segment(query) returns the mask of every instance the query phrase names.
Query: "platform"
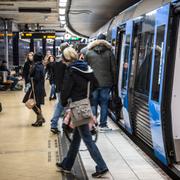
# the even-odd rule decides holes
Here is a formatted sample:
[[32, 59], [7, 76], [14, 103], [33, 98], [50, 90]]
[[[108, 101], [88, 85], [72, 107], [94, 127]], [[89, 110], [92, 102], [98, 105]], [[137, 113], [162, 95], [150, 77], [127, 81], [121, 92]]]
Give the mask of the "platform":
[[[32, 127], [31, 124], [35, 119], [34, 113], [27, 109], [21, 102], [24, 94], [23, 91], [10, 91], [4, 92], [0, 91], [0, 102], [2, 102], [3, 110], [0, 114], [0, 122], [1, 126], [0, 137], [0, 180], [50, 180], [73, 179], [77, 178], [62, 176], [55, 166], [56, 161], [63, 158], [67, 150], [68, 146], [67, 140], [62, 135], [58, 136], [54, 135], [49, 131], [50, 127], [50, 119], [53, 111], [54, 101], [49, 101], [46, 97], [46, 104], [43, 108], [43, 112], [46, 119], [46, 123], [44, 127], [36, 128]], [[114, 124], [110, 121], [109, 121], [113, 131], [105, 133], [99, 133], [97, 144], [106, 162], [110, 172], [106, 177], [100, 179], [127, 180], [166, 180], [171, 179], [156, 165]], [[85, 146], [82, 143], [81, 147], [80, 154], [84, 167], [80, 167], [85, 169], [84, 175], [91, 179], [91, 173], [93, 173], [95, 164], [91, 159], [89, 153], [85, 150]], [[76, 169], [75, 171], [80, 171]]]

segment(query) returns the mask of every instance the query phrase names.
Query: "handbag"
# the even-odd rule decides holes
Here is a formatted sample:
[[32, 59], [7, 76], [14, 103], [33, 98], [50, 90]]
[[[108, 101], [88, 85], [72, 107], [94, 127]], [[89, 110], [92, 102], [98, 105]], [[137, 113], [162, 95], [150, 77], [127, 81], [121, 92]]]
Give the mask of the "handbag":
[[[36, 106], [35, 94], [34, 89], [34, 84], [32, 79], [31, 78], [32, 88], [32, 89], [29, 95], [29, 97], [27, 101], [26, 100], [25, 105], [28, 109], [32, 109], [35, 105]], [[32, 92], [33, 94], [33, 98], [31, 98]]]
[[70, 107], [72, 114], [72, 123], [74, 127], [76, 127], [86, 124], [88, 124], [93, 117], [93, 115], [91, 107], [89, 98], [90, 90], [90, 82], [88, 82], [87, 93], [87, 98], [77, 101], [73, 102], [70, 103]]

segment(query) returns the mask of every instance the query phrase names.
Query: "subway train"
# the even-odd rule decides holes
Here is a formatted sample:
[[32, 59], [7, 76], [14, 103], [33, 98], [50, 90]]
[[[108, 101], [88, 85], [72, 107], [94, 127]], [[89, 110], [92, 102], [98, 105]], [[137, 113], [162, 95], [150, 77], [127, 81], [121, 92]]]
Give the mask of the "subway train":
[[[90, 37], [95, 38], [99, 33], [103, 33], [107, 34], [107, 38], [113, 45], [116, 58], [118, 81], [116, 88], [117, 91], [116, 96], [122, 99], [122, 108], [116, 109], [111, 109], [111, 115], [118, 125], [136, 142], [146, 151], [150, 154], [153, 159], [166, 169], [173, 179], [180, 179], [180, 92], [180, 1], [160, 0], [144, 0], [127, 9], [112, 19]], [[117, 111], [121, 112], [123, 116], [122, 119], [117, 116]]]

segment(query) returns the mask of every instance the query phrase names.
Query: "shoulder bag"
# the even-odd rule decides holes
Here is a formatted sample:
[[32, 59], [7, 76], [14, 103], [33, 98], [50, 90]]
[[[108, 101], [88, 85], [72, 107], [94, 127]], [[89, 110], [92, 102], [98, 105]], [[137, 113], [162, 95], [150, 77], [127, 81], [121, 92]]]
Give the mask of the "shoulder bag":
[[[28, 109], [32, 109], [35, 105], [36, 106], [35, 94], [34, 90], [34, 86], [33, 79], [31, 79], [32, 87], [32, 89], [29, 95], [29, 97], [25, 104], [25, 105]], [[33, 99], [31, 96], [33, 92]]]
[[74, 127], [76, 127], [86, 124], [88, 124], [93, 117], [93, 115], [91, 107], [89, 98], [90, 90], [90, 82], [88, 82], [87, 93], [87, 98], [77, 101], [73, 102], [70, 103], [70, 107], [72, 114], [72, 123]]

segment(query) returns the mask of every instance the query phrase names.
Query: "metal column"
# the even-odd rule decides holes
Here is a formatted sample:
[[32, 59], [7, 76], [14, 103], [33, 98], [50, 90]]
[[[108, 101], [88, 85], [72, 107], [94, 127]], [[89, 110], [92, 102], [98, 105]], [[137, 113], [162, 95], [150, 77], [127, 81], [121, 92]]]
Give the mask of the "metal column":
[[54, 38], [53, 47], [53, 55], [56, 56], [56, 40]]
[[30, 40], [30, 52], [34, 52], [34, 39], [32, 37]]
[[44, 57], [46, 54], [46, 39], [44, 37], [42, 40], [42, 50]]
[[19, 32], [15, 32], [14, 34], [13, 32], [13, 65], [18, 66], [19, 66]]
[[5, 20], [5, 59], [7, 62], [7, 66], [9, 69], [9, 58], [8, 55], [9, 57], [8, 46], [8, 20]]

